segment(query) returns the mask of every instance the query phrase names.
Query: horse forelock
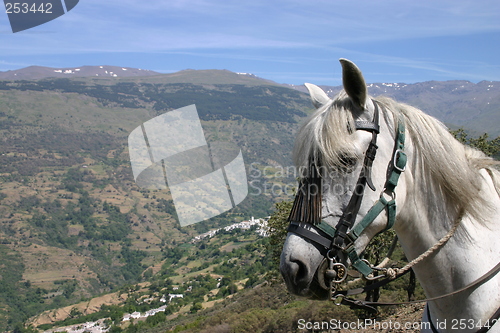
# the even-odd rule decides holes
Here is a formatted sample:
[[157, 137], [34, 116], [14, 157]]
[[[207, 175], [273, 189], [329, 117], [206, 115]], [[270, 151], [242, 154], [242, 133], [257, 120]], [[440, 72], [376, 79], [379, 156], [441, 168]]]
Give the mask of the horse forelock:
[[331, 168], [343, 165], [344, 156], [356, 157], [357, 151], [353, 135], [354, 123], [353, 113], [350, 111], [353, 107], [352, 103], [345, 92], [341, 92], [336, 98], [319, 109], [308, 118], [299, 131], [296, 140], [293, 155], [295, 165], [301, 170], [300, 177], [306, 177], [310, 172], [309, 170], [312, 164], [322, 167]]

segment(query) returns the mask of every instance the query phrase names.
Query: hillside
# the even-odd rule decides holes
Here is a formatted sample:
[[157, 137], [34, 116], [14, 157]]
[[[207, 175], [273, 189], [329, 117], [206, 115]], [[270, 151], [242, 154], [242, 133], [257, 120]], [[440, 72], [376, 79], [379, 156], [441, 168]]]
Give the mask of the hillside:
[[[29, 323], [48, 333], [60, 331], [77, 332], [80, 327], [109, 328], [117, 332], [250, 332], [301, 332], [300, 323], [337, 320], [344, 322], [356, 321], [361, 312], [342, 306], [332, 306], [330, 302], [305, 300], [288, 294], [283, 283], [279, 281], [267, 250], [268, 241], [259, 231], [259, 221], [256, 225], [238, 228], [227, 227], [209, 237], [197, 239], [165, 255], [165, 259], [157, 271], [152, 269], [147, 282], [125, 287], [114, 293], [52, 311], [47, 311], [30, 319]], [[405, 319], [413, 318], [412, 323], [420, 320], [422, 305], [407, 307], [403, 309], [384, 309], [375, 319], [379, 321], [404, 323]], [[409, 283], [406, 278], [391, 284], [390, 291], [383, 291], [382, 298], [386, 300], [405, 300], [405, 293], [402, 289]], [[422, 292], [419, 288], [416, 295], [421, 298]], [[402, 257], [399, 248], [395, 257]]]
[[[283, 184], [295, 184], [295, 175], [273, 177], [273, 169], [282, 165], [290, 165], [290, 153], [297, 124], [309, 110], [309, 100], [304, 94], [275, 85], [210, 84], [170, 83], [97, 82], [58, 78], [38, 80], [0, 81], [0, 254], [0, 267], [9, 267], [8, 273], [3, 271], [0, 292], [0, 332], [44, 310], [66, 306], [143, 279], [141, 273], [163, 261], [165, 251], [183, 244], [195, 234], [255, 216], [268, 216], [274, 201], [290, 197], [291, 193], [276, 191]], [[133, 180], [127, 149], [127, 134], [144, 122], [166, 111], [192, 104], [197, 106], [208, 143], [232, 143], [242, 150], [252, 187], [246, 200], [236, 208], [208, 221], [184, 228], [179, 227], [170, 193], [166, 191], [151, 191], [138, 188]], [[268, 174], [261, 177], [255, 173], [265, 168]], [[278, 183], [273, 192], [267, 189], [274, 181]]]
[[[469, 81], [430, 81], [410, 84], [402, 83], [369, 83], [369, 91], [372, 96], [384, 95], [417, 107], [442, 121], [453, 128], [464, 127], [478, 135], [486, 132], [495, 137], [500, 135], [500, 129], [497, 125], [500, 121], [500, 82], [484, 81], [477, 83], [473, 83]], [[127, 84], [191, 84], [208, 86], [222, 84], [239, 84], [247, 86], [261, 86], [265, 85], [286, 87], [306, 93], [306, 88], [302, 85], [283, 85], [246, 73], [235, 73], [225, 70], [185, 70], [174, 73], [164, 74], [148, 70], [114, 66], [84, 66], [72, 68], [54, 68], [35, 66], [31, 66], [26, 68], [4, 72], [0, 72], [0, 80], [34, 80], [58, 78], [77, 78], [86, 84], [107, 85], [113, 86], [118, 83]], [[342, 86], [320, 86], [332, 96], [341, 90]]]

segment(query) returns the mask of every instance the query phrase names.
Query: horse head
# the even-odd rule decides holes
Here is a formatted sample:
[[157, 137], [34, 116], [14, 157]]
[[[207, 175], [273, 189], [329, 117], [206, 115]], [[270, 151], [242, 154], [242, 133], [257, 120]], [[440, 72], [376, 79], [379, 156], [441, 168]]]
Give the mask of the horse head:
[[366, 277], [372, 271], [361, 256], [369, 241], [378, 233], [393, 225], [396, 218], [395, 206], [404, 206], [405, 196], [405, 180], [399, 175], [404, 171], [406, 160], [404, 149], [404, 125], [388, 113], [383, 112], [384, 105], [368, 97], [367, 87], [363, 75], [356, 65], [348, 60], [341, 59], [344, 91], [331, 100], [322, 89], [312, 84], [306, 84], [316, 111], [302, 126], [297, 136], [294, 151], [294, 162], [301, 172], [301, 181], [289, 219], [291, 223], [281, 256], [280, 269], [289, 290], [294, 294], [319, 299], [328, 299], [332, 279], [336, 283], [344, 280], [350, 265]]

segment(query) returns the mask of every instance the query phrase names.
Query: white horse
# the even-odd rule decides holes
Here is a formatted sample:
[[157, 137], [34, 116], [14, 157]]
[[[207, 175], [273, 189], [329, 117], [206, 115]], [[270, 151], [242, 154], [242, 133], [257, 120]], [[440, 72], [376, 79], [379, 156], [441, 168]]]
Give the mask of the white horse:
[[[354, 189], [362, 174], [368, 174], [354, 218], [348, 230], [354, 229], [377, 201], [383, 197], [396, 203], [394, 228], [407, 258], [411, 261], [432, 247], [455, 226], [457, 230], [447, 242], [413, 267], [414, 271], [428, 299], [457, 291], [483, 276], [500, 262], [500, 174], [493, 166], [498, 163], [481, 153], [458, 142], [439, 121], [413, 107], [380, 97], [375, 101], [368, 97], [366, 85], [361, 72], [352, 62], [342, 59], [344, 91], [332, 100], [318, 86], [306, 84], [317, 111], [305, 122], [298, 134], [294, 151], [294, 160], [297, 167], [304, 171], [305, 184], [319, 184], [306, 179], [315, 173], [321, 175], [320, 216], [322, 223], [338, 229], [340, 220], [350, 203]], [[489, 332], [500, 332], [500, 324], [487, 322], [500, 306], [500, 274], [490, 276], [478, 285], [453, 295], [428, 302], [423, 321], [434, 325], [422, 325], [422, 331], [439, 332], [475, 332], [485, 324], [491, 328]], [[328, 295], [320, 267], [324, 262], [326, 248], [307, 235], [315, 234], [331, 241], [310, 219], [294, 222], [306, 232], [289, 232], [282, 252], [280, 270], [291, 293], [311, 298], [326, 299]], [[379, 215], [351, 241], [351, 256], [333, 255], [330, 247], [328, 255], [338, 266], [353, 264], [353, 260], [362, 253], [372, 238], [387, 227], [390, 211], [384, 207]], [[407, 158], [406, 167], [398, 171], [399, 181], [393, 189], [387, 191], [387, 180], [391, 175], [398, 154], [395, 142], [400, 121], [405, 125], [404, 153]], [[380, 112], [380, 118], [377, 153], [370, 170], [365, 166], [366, 152], [376, 133], [375, 114]], [[344, 243], [338, 248], [346, 250], [350, 237], [343, 237]], [[309, 207], [307, 212], [295, 216], [310, 216], [315, 209]], [[315, 197], [309, 193], [307, 198]]]

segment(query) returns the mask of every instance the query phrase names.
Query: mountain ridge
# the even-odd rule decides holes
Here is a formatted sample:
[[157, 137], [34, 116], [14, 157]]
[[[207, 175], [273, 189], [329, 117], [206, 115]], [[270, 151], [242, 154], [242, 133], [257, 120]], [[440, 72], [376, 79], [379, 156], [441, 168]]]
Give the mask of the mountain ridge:
[[204, 69], [200, 70], [190, 69], [186, 69], [171, 73], [162, 73], [151, 70], [136, 68], [105, 65], [95, 66], [84, 65], [79, 67], [68, 67], [64, 68], [58, 67], [30, 66], [19, 69], [0, 72], [0, 80], [38, 80], [58, 78], [93, 79], [103, 80], [112, 79], [115, 83], [116, 80], [130, 82], [142, 82], [146, 81], [150, 83], [183, 83], [206, 84], [240, 84], [253, 85], [258, 84], [281, 85], [273, 81], [262, 78], [250, 73], [238, 73], [223, 69]]
[[53, 67], [35, 66], [35, 65], [19, 69], [0, 72], [0, 80], [35, 80], [49, 78], [61, 78], [76, 77], [80, 78], [85, 77], [117, 77], [146, 76], [159, 75], [162, 74], [154, 71], [128, 67], [111, 66], [107, 65], [95, 66], [65, 67], [67, 68], [58, 67], [54, 68]]
[[[486, 80], [475, 83], [466, 80], [434, 81], [429, 81], [413, 83], [371, 83], [367, 85], [370, 95], [376, 97], [382, 95], [393, 98], [397, 101], [412, 105], [435, 117], [453, 129], [463, 127], [470, 131], [472, 135], [480, 135], [486, 132], [492, 136], [500, 136], [500, 82]], [[163, 74], [154, 71], [115, 66], [84, 66], [72, 68], [55, 68], [35, 66], [31, 66], [22, 69], [4, 72], [0, 72], [0, 84], [9, 80], [13, 82], [20, 82], [24, 80], [53, 80], [59, 78], [73, 79], [75, 83], [82, 81], [87, 85], [104, 85], [113, 86], [119, 83], [135, 84], [137, 87], [143, 84], [163, 85], [180, 84], [200, 85], [205, 87], [214, 87], [214, 85], [240, 85], [249, 87], [264, 86], [284, 87], [307, 94], [307, 88], [303, 85], [282, 84], [262, 78], [250, 73], [237, 73], [227, 70], [206, 69], [202, 70], [187, 69], [172, 73]], [[342, 86], [319, 85], [331, 98], [342, 90]]]
[[[207, 75], [212, 75], [215, 73], [228, 73], [261, 81], [283, 86], [303, 92], [307, 92], [306, 86], [284, 83], [280, 83], [260, 77], [254, 74], [245, 72], [235, 72], [225, 69], [185, 69], [170, 73], [162, 73], [153, 70], [112, 65], [86, 65], [70, 67], [53, 67], [32, 65], [23, 68], [12, 70], [0, 71], [0, 80], [35, 80], [49, 78], [58, 78], [62, 77], [67, 78], [102, 77], [108, 77], [123, 78], [151, 76], [179, 77], [188, 76], [189, 73], [198, 73]], [[378, 92], [383, 91], [387, 92], [387, 88], [392, 88], [399, 90], [407, 87], [431, 84], [435, 83], [439, 84], [446, 83], [451, 85], [455, 84], [467, 85], [471, 86], [497, 83], [500, 84], [500, 81], [493, 81], [483, 80], [476, 83], [466, 80], [448, 80], [444, 81], [434, 80], [424, 81], [411, 83], [397, 82], [376, 82], [367, 84], [368, 87]], [[317, 84], [328, 93], [339, 91], [343, 86], [322, 85]]]
[[[428, 81], [409, 84], [403, 83], [371, 83], [367, 85], [369, 94], [375, 98], [379, 96], [387, 96], [397, 101], [411, 105], [438, 119], [453, 129], [464, 127], [474, 135], [480, 135], [486, 132], [492, 136], [500, 136], [500, 81], [483, 81], [476, 83], [464, 80], [452, 80], [450, 81]], [[331, 98], [342, 90], [342, 86], [319, 85]], [[305, 86], [293, 86], [292, 88], [299, 91], [306, 92]]]

